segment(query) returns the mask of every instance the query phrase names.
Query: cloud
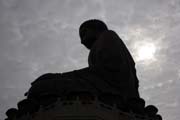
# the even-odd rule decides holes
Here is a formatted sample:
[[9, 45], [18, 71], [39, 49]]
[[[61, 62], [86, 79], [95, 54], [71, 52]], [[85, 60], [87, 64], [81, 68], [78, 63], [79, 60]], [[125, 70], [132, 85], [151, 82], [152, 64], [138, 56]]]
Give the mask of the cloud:
[[[140, 83], [140, 88], [141, 96], [145, 98], [148, 104], [153, 104], [158, 105], [160, 111], [165, 119], [177, 120], [180, 117], [177, 111], [179, 111], [179, 99], [180, 97], [178, 93], [180, 84], [179, 80], [180, 52], [179, 46], [180, 46], [179, 38], [180, 24], [179, 20], [180, 16], [180, 4], [179, 0], [142, 0], [138, 1], [134, 0], [113, 0], [109, 1], [101, 0], [76, 0], [78, 1], [70, 0], [43, 0], [0, 0], [0, 57], [0, 78], [1, 82], [0, 87], [0, 101], [1, 105], [0, 112], [3, 113], [11, 106], [16, 106], [17, 101], [23, 98], [23, 93], [27, 91], [30, 86], [30, 83], [41, 74], [49, 72], [63, 72], [81, 68], [87, 66], [87, 60], [88, 50], [82, 46], [79, 41], [78, 30], [79, 25], [84, 21], [91, 18], [103, 19], [108, 24], [109, 28], [115, 30], [124, 41], [134, 57], [135, 58], [137, 56], [135, 46], [137, 42], [143, 43], [145, 42], [152, 43], [157, 47], [154, 56], [157, 60], [148, 65], [143, 64], [140, 60], [136, 65]], [[0, 114], [4, 118], [4, 114]]]

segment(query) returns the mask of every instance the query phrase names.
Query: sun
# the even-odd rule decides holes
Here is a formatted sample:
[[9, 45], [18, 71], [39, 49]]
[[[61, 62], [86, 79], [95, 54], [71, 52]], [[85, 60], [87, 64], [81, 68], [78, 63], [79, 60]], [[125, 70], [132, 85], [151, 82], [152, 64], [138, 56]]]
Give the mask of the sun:
[[136, 57], [137, 61], [150, 61], [155, 60], [155, 58], [156, 46], [152, 43], [142, 43], [138, 45], [137, 48], [137, 53]]

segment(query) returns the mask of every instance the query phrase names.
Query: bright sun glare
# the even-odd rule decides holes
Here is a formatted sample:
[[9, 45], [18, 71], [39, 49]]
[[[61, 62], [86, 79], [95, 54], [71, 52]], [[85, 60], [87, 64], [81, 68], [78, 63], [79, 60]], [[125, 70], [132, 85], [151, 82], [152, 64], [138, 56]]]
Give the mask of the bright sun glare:
[[137, 60], [140, 61], [151, 61], [155, 59], [154, 57], [155, 51], [156, 53], [156, 48], [154, 44], [152, 43], [144, 43], [138, 46], [137, 47]]

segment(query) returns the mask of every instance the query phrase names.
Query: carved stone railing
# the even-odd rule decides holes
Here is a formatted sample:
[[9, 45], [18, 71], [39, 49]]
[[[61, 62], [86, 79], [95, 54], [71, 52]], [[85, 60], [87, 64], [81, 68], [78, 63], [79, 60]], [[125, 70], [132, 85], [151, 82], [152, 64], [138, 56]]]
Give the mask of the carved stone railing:
[[78, 96], [71, 97], [70, 98], [66, 97], [61, 98], [57, 98], [57, 100], [50, 104], [46, 105], [41, 105], [38, 111], [32, 114], [27, 113], [18, 118], [11, 119], [14, 120], [158, 120], [149, 117], [145, 115], [140, 115], [136, 114], [131, 111], [127, 112], [125, 112], [120, 109], [119, 109], [117, 104], [113, 104], [111, 105], [103, 103], [105, 102], [100, 101], [98, 97], [88, 96], [84, 97]]

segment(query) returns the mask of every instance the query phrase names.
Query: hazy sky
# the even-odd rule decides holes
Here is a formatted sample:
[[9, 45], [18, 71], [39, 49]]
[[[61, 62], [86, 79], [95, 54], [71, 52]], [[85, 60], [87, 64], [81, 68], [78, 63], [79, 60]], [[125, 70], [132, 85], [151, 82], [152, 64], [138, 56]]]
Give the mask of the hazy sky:
[[147, 104], [153, 104], [158, 106], [160, 114], [163, 116], [164, 120], [180, 120], [180, 94], [177, 93], [180, 91], [180, 38], [179, 34], [180, 28], [180, 0], [0, 0], [0, 115], [0, 119], [5, 118], [4, 114], [7, 109], [11, 107], [16, 107], [16, 103], [20, 100], [24, 98], [23, 95], [28, 89], [32, 81], [39, 76], [48, 72], [64, 72], [88, 66], [87, 65], [88, 50], [80, 44], [80, 40], [78, 34], [78, 26], [84, 21], [91, 18], [97, 18], [106, 22], [110, 29], [115, 30], [124, 41], [131, 52], [136, 62], [137, 71], [140, 82], [140, 95], [146, 100]]

